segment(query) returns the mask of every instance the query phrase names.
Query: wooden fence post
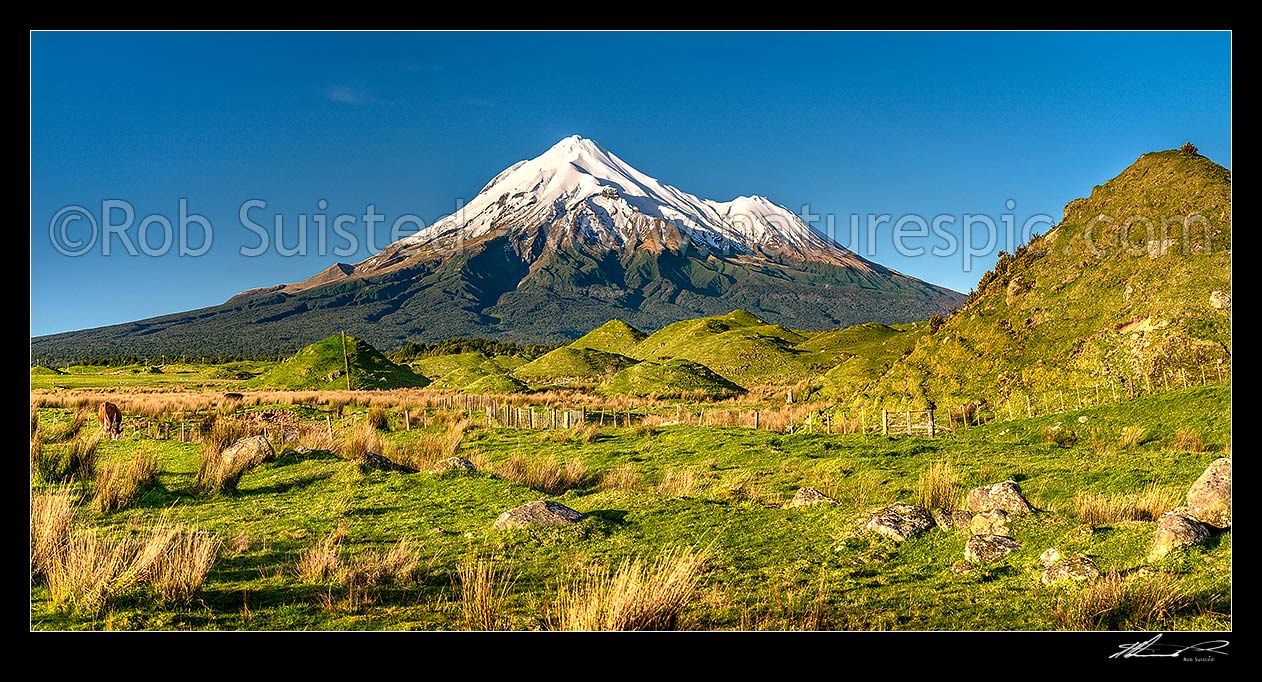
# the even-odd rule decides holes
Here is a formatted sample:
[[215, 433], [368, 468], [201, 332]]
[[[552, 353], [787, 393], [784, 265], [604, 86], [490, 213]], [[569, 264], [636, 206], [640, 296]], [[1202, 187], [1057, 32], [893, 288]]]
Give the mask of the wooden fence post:
[[756, 430], [760, 428], [760, 422], [759, 413], [756, 409], [754, 412], [754, 429]]
[[907, 435], [912, 435], [912, 413], [909, 409], [906, 414], [906, 423]]
[[1025, 397], [1027, 410], [1027, 418], [1033, 418], [1032, 406], [1029, 394], [1027, 393]]
[[888, 412], [886, 409], [882, 409], [882, 435], [888, 435]]
[[411, 428], [410, 423], [410, 410], [405, 409], [405, 430], [410, 431]]
[[936, 429], [935, 430], [934, 411], [932, 408], [927, 411], [928, 423], [928, 434], [930, 438], [934, 438]]

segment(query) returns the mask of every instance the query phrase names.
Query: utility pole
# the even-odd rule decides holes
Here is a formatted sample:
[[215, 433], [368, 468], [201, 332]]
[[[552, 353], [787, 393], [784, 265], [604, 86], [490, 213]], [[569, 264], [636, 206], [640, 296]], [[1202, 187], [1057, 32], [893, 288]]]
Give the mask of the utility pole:
[[343, 329], [341, 333], [342, 339], [342, 345], [344, 357], [344, 367], [346, 376], [347, 390], [351, 391], [351, 379], [349, 369], [349, 362], [346, 341], [346, 335]]

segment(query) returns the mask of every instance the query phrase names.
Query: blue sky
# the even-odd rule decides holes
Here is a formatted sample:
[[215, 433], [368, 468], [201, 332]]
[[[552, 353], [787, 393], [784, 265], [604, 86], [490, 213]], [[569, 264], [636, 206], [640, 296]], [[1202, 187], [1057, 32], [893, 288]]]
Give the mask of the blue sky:
[[[31, 334], [36, 335], [122, 322], [217, 304], [245, 289], [302, 279], [337, 261], [353, 262], [372, 254], [243, 257], [239, 250], [259, 242], [237, 217], [241, 204], [255, 198], [268, 203], [255, 217], [283, 216], [286, 234], [296, 234], [299, 214], [362, 213], [369, 203], [390, 219], [409, 212], [430, 221], [450, 212], [498, 171], [574, 133], [592, 138], [644, 172], [707, 199], [759, 193], [798, 212], [804, 204], [846, 226], [851, 214], [1013, 214], [1018, 225], [1035, 213], [1059, 217], [1063, 205], [1116, 174], [1143, 153], [1195, 141], [1203, 155], [1231, 168], [1230, 34], [1206, 33], [461, 33], [33, 33], [31, 40]], [[129, 201], [137, 222], [154, 213], [178, 224], [180, 200], [214, 226], [214, 246], [202, 256], [127, 256], [117, 235], [107, 257], [98, 243], [83, 256], [69, 257], [53, 248], [49, 224], [64, 206], [82, 206], [100, 222], [102, 200]], [[964, 270], [961, 255], [905, 257], [892, 249], [888, 224], [877, 236], [874, 261], [966, 293], [994, 261], [993, 253]], [[66, 233], [75, 238], [88, 234], [82, 220]], [[161, 228], [150, 228], [151, 247], [160, 247]], [[840, 242], [869, 254], [843, 234]], [[189, 247], [202, 244], [195, 228]]]

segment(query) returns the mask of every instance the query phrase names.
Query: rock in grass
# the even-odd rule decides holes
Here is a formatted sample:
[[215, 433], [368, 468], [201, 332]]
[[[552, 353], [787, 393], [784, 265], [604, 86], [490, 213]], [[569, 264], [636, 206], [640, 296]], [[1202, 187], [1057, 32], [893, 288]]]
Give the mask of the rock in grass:
[[449, 471], [468, 472], [476, 472], [477, 468], [471, 461], [462, 457], [454, 456], [439, 460], [431, 471], [434, 473], [441, 473]]
[[1210, 293], [1209, 300], [1211, 306], [1216, 309], [1228, 309], [1231, 305], [1231, 296], [1220, 290], [1215, 290]]
[[1058, 582], [1069, 581], [1081, 582], [1095, 579], [1099, 577], [1100, 571], [1093, 561], [1085, 554], [1077, 553], [1071, 556], [1064, 556], [1057, 550], [1053, 548], [1045, 551], [1040, 557], [1040, 562], [1044, 568], [1041, 575], [1041, 582], [1047, 586]]
[[1148, 561], [1157, 561], [1177, 549], [1203, 544], [1212, 536], [1209, 527], [1192, 517], [1188, 507], [1180, 507], [1163, 514], [1159, 519], [1153, 542], [1148, 555]]
[[902, 542], [935, 526], [934, 517], [925, 508], [900, 502], [888, 506], [872, 514], [864, 525], [865, 528], [891, 538], [898, 542]]
[[973, 535], [966, 543], [964, 554], [964, 560], [977, 564], [996, 561], [1021, 548], [1020, 543], [1006, 536], [994, 535]]
[[969, 525], [970, 531], [975, 535], [994, 535], [1011, 536], [1009, 525], [1010, 514], [1005, 511], [996, 509], [979, 513], [973, 516]]
[[416, 472], [414, 468], [399, 464], [381, 455], [369, 452], [366, 452], [360, 460], [362, 464], [371, 469], [389, 472], [412, 473]]
[[945, 531], [958, 528], [968, 528], [974, 515], [970, 512], [963, 510], [933, 509], [932, 515], [937, 526]]
[[261, 435], [239, 439], [224, 449], [221, 455], [224, 461], [234, 466], [244, 462], [246, 467], [251, 467], [275, 457], [275, 452], [267, 438]]
[[814, 488], [805, 486], [798, 489], [791, 501], [786, 504], [786, 508], [790, 508], [822, 504], [836, 504], [836, 500], [826, 495]]
[[1187, 506], [1190, 517], [1219, 529], [1229, 528], [1231, 524], [1231, 459], [1221, 458], [1214, 460], [1188, 490]]
[[576, 523], [587, 517], [583, 514], [556, 502], [540, 500], [529, 502], [504, 512], [499, 516], [493, 524], [493, 528], [500, 529], [517, 528], [531, 526], [549, 526], [564, 525]]
[[975, 512], [981, 512], [995, 510], [1001, 510], [1014, 514], [1022, 514], [1034, 511], [1032, 507], [1023, 495], [1020, 487], [1015, 481], [1010, 480], [990, 485], [981, 486], [969, 491], [966, 501], [968, 510]]

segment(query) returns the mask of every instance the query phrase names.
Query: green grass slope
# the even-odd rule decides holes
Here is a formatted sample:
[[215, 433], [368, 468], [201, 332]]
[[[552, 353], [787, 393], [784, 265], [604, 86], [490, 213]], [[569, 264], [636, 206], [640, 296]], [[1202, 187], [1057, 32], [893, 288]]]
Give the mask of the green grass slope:
[[675, 358], [665, 362], [645, 361], [624, 369], [601, 383], [596, 391], [605, 395], [623, 395], [639, 397], [655, 396], [661, 398], [695, 398], [718, 399], [731, 397], [744, 393], [744, 389], [719, 375], [703, 365], [687, 360]]
[[[458, 567], [472, 557], [492, 557], [503, 598], [494, 604], [502, 629], [546, 628], [563, 586], [598, 569], [681, 545], [710, 546], [713, 552], [675, 626], [682, 629], [988, 630], [1078, 630], [1060, 617], [1090, 586], [1040, 584], [1038, 556], [1048, 548], [1088, 554], [1104, 572], [1124, 572], [1141, 597], [1160, 597], [1163, 608], [1135, 608], [1135, 600], [1096, 602], [1100, 627], [1122, 630], [1229, 630], [1232, 626], [1232, 532], [1218, 533], [1203, 546], [1180, 550], [1150, 566], [1145, 557], [1156, 527], [1155, 520], [1084, 521], [1074, 502], [1080, 493], [1133, 499], [1152, 487], [1178, 500], [1230, 440], [1230, 389], [1208, 385], [1062, 415], [988, 425], [931, 439], [773, 432], [724, 427], [602, 428], [595, 439], [556, 439], [554, 432], [476, 428], [468, 431], [458, 453], [482, 456], [483, 471], [457, 476], [371, 472], [326, 452], [284, 455], [247, 471], [236, 495], [195, 495], [199, 444], [139, 435], [99, 444], [102, 462], [131, 457], [140, 450], [157, 454], [159, 484], [141, 492], [134, 506], [104, 515], [85, 502], [76, 507], [72, 529], [130, 538], [156, 525], [185, 524], [227, 542], [192, 605], [163, 604], [143, 585], [121, 593], [105, 614], [58, 609], [41, 579], [30, 586], [30, 627], [35, 630], [346, 630], [389, 629], [452, 630], [479, 626], [462, 616]], [[868, 511], [896, 500], [915, 503], [918, 482], [942, 461], [950, 461], [961, 491], [1013, 477], [1042, 513], [1015, 517], [1010, 528], [1022, 547], [1009, 556], [962, 574], [951, 569], [962, 558], [969, 531], [932, 529], [901, 544], [855, 532]], [[369, 551], [384, 553], [402, 538], [422, 548], [424, 572], [412, 583], [346, 586], [336, 580], [302, 579], [294, 569], [305, 553], [336, 531], [343, 539], [339, 548], [342, 565], [352, 566]], [[573, 462], [592, 474], [571, 491], [547, 495], [490, 471], [517, 458], [535, 464]], [[503, 531], [491, 528], [501, 511], [545, 497], [590, 515], [576, 526]], [[780, 509], [802, 485], [815, 487], [839, 504]], [[390, 447], [407, 447], [439, 433], [432, 427], [380, 434]], [[1040, 436], [1054, 422], [1078, 432], [1077, 442], [1061, 448]], [[1205, 452], [1180, 449], [1174, 433], [1187, 428], [1203, 437]], [[1153, 437], [1128, 448], [1118, 444], [1123, 428], [1144, 427]], [[41, 424], [61, 423], [73, 416], [68, 410], [40, 409]], [[343, 429], [359, 416], [349, 413], [333, 427]], [[323, 426], [324, 413], [303, 417]]]
[[763, 385], [779, 385], [796, 383], [816, 372], [826, 369], [832, 364], [812, 366], [812, 354], [797, 350], [795, 346], [807, 341], [807, 337], [780, 325], [769, 325], [744, 309], [724, 315], [683, 321], [668, 326], [642, 340], [633, 350], [633, 356], [645, 360], [662, 361], [675, 358], [690, 360], [704, 365], [726, 379], [746, 388]]
[[569, 347], [561, 347], [515, 369], [512, 373], [514, 377], [533, 386], [555, 384], [594, 382], [634, 364], [637, 360], [622, 355], [591, 349], [577, 349]]
[[797, 346], [798, 350], [810, 353], [811, 363], [817, 366], [834, 365], [811, 383], [821, 397], [833, 399], [846, 397], [861, 392], [872, 382], [882, 377], [891, 366], [911, 352], [928, 331], [927, 323], [916, 323], [888, 326], [877, 323], [868, 323], [820, 334]]
[[570, 349], [589, 349], [629, 356], [633, 347], [641, 341], [646, 338], [646, 334], [621, 320], [615, 319], [608, 322], [595, 329], [569, 344]]
[[[1094, 188], [1089, 197], [1070, 201], [1059, 224], [1012, 255], [1003, 254], [960, 311], [950, 316], [941, 330], [926, 336], [904, 360], [895, 364], [874, 389], [876, 394], [949, 404], [985, 396], [990, 402], [1023, 401], [1026, 394], [1076, 386], [1179, 383], [1185, 377], [1196, 381], [1230, 371], [1231, 310], [1211, 307], [1210, 292], [1231, 292], [1231, 172], [1204, 157], [1172, 150], [1146, 154], [1112, 180]], [[1173, 221], [1165, 242], [1161, 236], [1162, 221]]]
[[345, 363], [349, 360], [350, 386], [353, 390], [423, 387], [429, 384], [428, 379], [394, 363], [366, 342], [353, 336], [345, 336], [345, 356], [341, 335], [334, 335], [303, 348], [293, 356], [248, 383], [251, 387], [291, 389], [347, 389], [347, 379], [345, 375]]

